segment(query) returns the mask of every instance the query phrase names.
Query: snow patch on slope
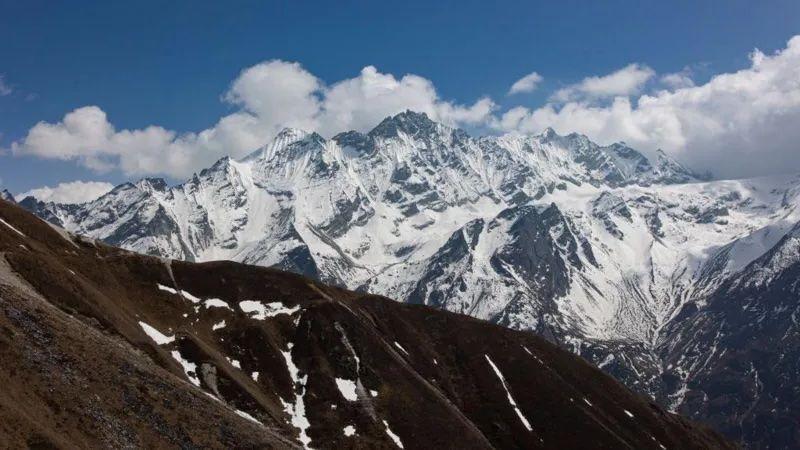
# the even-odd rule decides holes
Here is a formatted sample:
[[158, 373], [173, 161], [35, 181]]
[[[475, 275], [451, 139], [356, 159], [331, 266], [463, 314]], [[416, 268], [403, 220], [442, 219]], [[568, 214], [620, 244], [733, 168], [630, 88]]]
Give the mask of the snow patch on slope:
[[299, 305], [289, 308], [284, 306], [281, 302], [263, 303], [259, 301], [246, 300], [239, 303], [240, 309], [252, 318], [256, 320], [264, 320], [269, 317], [275, 317], [279, 315], [292, 315], [300, 310], [300, 306]]
[[139, 321], [140, 326], [151, 339], [159, 345], [165, 345], [171, 343], [175, 340], [175, 336], [168, 336], [163, 334], [156, 329], [145, 322]]
[[512, 396], [507, 385], [504, 377], [497, 366], [494, 363], [488, 355], [484, 355], [487, 361], [493, 370], [500, 381], [503, 387], [506, 392], [509, 403], [516, 413], [519, 418], [521, 422], [528, 431], [533, 431], [533, 429], [530, 424], [530, 423], [520, 410]]

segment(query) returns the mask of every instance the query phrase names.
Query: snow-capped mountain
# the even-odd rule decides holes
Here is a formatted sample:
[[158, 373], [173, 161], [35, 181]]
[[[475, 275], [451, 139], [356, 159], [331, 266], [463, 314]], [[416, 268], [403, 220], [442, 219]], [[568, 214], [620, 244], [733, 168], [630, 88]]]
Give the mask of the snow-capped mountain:
[[798, 370], [800, 366], [800, 334], [798, 328], [800, 317], [800, 223], [796, 223], [789, 230], [770, 228], [759, 230], [759, 241], [739, 241], [730, 248], [747, 245], [761, 246], [766, 238], [779, 241], [767, 251], [728, 279], [705, 299], [705, 305], [690, 302], [683, 306], [677, 320], [672, 320], [664, 334], [672, 338], [661, 342], [659, 352], [664, 356], [665, 370], [662, 376], [673, 393], [669, 398], [677, 410], [710, 423], [731, 437], [766, 448], [796, 448], [800, 442], [797, 425], [798, 409]]
[[[689, 375], [695, 362], [675, 359], [686, 336], [689, 304], [698, 315], [719, 302], [720, 292], [751, 271], [800, 222], [800, 177], [789, 176], [737, 181], [705, 181], [660, 151], [653, 162], [625, 144], [600, 146], [581, 135], [558, 136], [552, 129], [535, 136], [470, 137], [465, 132], [432, 122], [423, 114], [407, 112], [388, 118], [367, 134], [346, 132], [327, 140], [317, 134], [286, 128], [271, 143], [242, 160], [223, 159], [182, 184], [171, 187], [158, 178], [123, 184], [93, 202], [80, 205], [45, 204], [28, 197], [20, 204], [70, 231], [143, 253], [193, 261], [226, 259], [283, 268], [347, 287], [479, 317], [517, 329], [535, 331], [580, 353], [630, 385], [680, 410], [691, 401]], [[781, 266], [758, 271], [760, 277], [787, 269]], [[797, 323], [787, 323], [788, 331], [797, 340]], [[698, 347], [699, 359], [713, 350]]]
[[573, 354], [533, 335], [455, 314], [334, 287], [283, 271], [231, 262], [189, 263], [137, 254], [67, 233], [0, 199], [0, 379], [0, 435], [3, 449], [103, 448], [118, 449], [476, 449], [615, 449], [734, 450], [735, 444], [704, 425], [667, 412]]
[[0, 191], [0, 199], [8, 201], [14, 203], [15, 201], [14, 197], [8, 190], [4, 189], [5, 190]]

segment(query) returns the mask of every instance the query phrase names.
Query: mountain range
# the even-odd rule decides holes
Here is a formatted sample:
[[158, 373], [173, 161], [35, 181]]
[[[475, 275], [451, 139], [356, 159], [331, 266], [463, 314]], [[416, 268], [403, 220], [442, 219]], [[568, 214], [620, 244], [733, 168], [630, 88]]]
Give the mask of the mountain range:
[[4, 385], [0, 393], [0, 434], [3, 448], [181, 448], [371, 449], [464, 448], [731, 449], [735, 447], [711, 429], [665, 411], [574, 355], [530, 333], [513, 330], [462, 315], [337, 288], [292, 273], [231, 262], [191, 263], [137, 254], [74, 235], [50, 225], [9, 202], [0, 200], [0, 371]]
[[326, 139], [315, 133], [286, 128], [269, 144], [240, 160], [225, 158], [177, 186], [153, 177], [119, 186], [91, 203], [72, 205], [41, 202], [29, 196], [19, 204], [65, 230], [140, 253], [186, 261], [229, 260], [292, 271], [329, 284], [476, 317], [519, 331], [531, 331], [581, 356], [667, 408], [708, 423], [746, 446], [778, 448], [800, 445], [797, 419], [800, 415], [800, 337], [797, 320], [800, 265], [800, 175], [717, 181], [698, 175], [660, 151], [650, 158], [622, 143], [602, 147], [579, 134], [562, 136], [549, 129], [538, 135], [472, 137], [465, 132], [431, 121], [426, 115], [409, 111], [386, 119], [367, 134], [350, 131]]

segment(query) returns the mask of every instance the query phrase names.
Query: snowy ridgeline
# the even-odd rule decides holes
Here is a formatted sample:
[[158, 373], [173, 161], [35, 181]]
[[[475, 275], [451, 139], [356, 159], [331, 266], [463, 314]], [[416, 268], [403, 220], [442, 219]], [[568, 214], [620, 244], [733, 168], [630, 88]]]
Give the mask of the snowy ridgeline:
[[[568, 345], [598, 363], [608, 360], [618, 342], [639, 346], [629, 354], [623, 349], [609, 365], [631, 365], [635, 372], [660, 366], [655, 350], [682, 306], [691, 301], [702, 307], [708, 294], [771, 248], [800, 220], [800, 178], [791, 176], [747, 180], [706, 182], [660, 152], [651, 159], [622, 144], [600, 146], [579, 135], [558, 136], [551, 129], [537, 136], [470, 137], [466, 133], [430, 121], [425, 115], [407, 112], [385, 120], [368, 134], [346, 132], [327, 140], [316, 134], [287, 128], [273, 142], [239, 162], [226, 158], [182, 184], [170, 188], [163, 180], [151, 179], [121, 185], [92, 203], [74, 206], [37, 203], [29, 198], [20, 204], [73, 232], [88, 235], [131, 250], [173, 258], [200, 261], [226, 259], [285, 269], [354, 289], [359, 288], [409, 302], [425, 304], [486, 319], [514, 328], [538, 331]], [[249, 314], [265, 317], [283, 312], [268, 304], [252, 305]]]

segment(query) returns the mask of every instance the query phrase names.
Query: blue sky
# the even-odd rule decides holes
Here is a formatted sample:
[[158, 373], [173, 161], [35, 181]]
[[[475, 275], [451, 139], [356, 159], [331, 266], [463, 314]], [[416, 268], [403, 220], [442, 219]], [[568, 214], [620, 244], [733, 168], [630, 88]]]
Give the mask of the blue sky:
[[[13, 193], [72, 180], [99, 180], [115, 182], [157, 172], [154, 168], [127, 170], [114, 163], [99, 170], [77, 157], [64, 157], [39, 150], [8, 151], [14, 142], [22, 142], [36, 122], [59, 123], [68, 112], [91, 104], [101, 108], [116, 130], [137, 130], [152, 124], [179, 133], [207, 130], [222, 117], [248, 107], [246, 98], [236, 103], [222, 99], [242, 70], [268, 60], [296, 62], [326, 86], [357, 77], [366, 65], [398, 78], [412, 73], [432, 82], [439, 100], [468, 107], [484, 96], [492, 100], [495, 120], [515, 106], [534, 110], [552, 102], [555, 91], [579, 85], [587, 77], [603, 77], [634, 63], [647, 68], [645, 83], [630, 98], [658, 89], [657, 80], [667, 74], [684, 73], [699, 87], [717, 75], [752, 67], [751, 53], [756, 47], [768, 55], [784, 50], [800, 24], [800, 1], [649, 2], [641, 1], [582, 2], [350, 2], [235, 2], [235, 6], [218, 2], [82, 2], [0, 1], [0, 95], [0, 146], [8, 153], [0, 157], [0, 179]], [[509, 87], [521, 77], [535, 71], [543, 78], [533, 91], [508, 96]], [[488, 126], [486, 120], [459, 124], [482, 130], [534, 132], [539, 125]], [[583, 95], [569, 100], [607, 108], [614, 98], [588, 98]], [[183, 173], [167, 170], [161, 174], [175, 181]], [[597, 133], [600, 140], [618, 135]], [[567, 100], [555, 103], [556, 112]]]

